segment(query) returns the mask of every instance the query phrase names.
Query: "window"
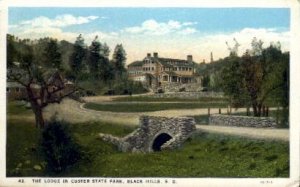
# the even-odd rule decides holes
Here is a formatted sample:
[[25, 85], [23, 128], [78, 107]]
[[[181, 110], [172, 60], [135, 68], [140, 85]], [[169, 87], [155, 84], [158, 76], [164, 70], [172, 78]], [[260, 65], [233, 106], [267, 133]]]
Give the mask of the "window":
[[20, 92], [20, 88], [18, 86], [16, 89], [16, 92]]
[[7, 90], [5, 91], [10, 92], [10, 89], [8, 88], [5, 89]]
[[163, 81], [168, 81], [168, 76], [163, 76]]
[[152, 71], [154, 71], [154, 67], [152, 67]]

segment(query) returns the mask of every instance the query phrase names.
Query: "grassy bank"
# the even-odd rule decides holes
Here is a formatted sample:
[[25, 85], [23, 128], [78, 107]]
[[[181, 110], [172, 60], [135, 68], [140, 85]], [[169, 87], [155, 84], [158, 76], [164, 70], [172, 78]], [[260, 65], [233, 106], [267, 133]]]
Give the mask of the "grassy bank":
[[[93, 176], [110, 177], [289, 177], [289, 144], [281, 141], [254, 140], [246, 138], [216, 134], [200, 133], [196, 134], [187, 141], [182, 148], [178, 150], [158, 152], [146, 154], [134, 153], [123, 153], [118, 151], [116, 147], [99, 139], [97, 133], [109, 133], [118, 136], [124, 136], [133, 131], [135, 127], [121, 125], [108, 123], [94, 122], [95, 123], [71, 124], [70, 127], [72, 134], [77, 140], [82, 147], [88, 158], [80, 161], [62, 173], [53, 176], [75, 177], [84, 176], [89, 177]], [[51, 175], [44, 169], [45, 162], [39, 152], [38, 145], [40, 133], [33, 125], [33, 119], [28, 119], [24, 120], [22, 113], [26, 113], [25, 116], [32, 115], [25, 112], [31, 112], [22, 107], [17, 114], [13, 114], [14, 112], [10, 110], [7, 127], [7, 176], [47, 176]], [[37, 164], [42, 166], [42, 170], [37, 170], [33, 168]], [[11, 117], [17, 115], [18, 117]]]

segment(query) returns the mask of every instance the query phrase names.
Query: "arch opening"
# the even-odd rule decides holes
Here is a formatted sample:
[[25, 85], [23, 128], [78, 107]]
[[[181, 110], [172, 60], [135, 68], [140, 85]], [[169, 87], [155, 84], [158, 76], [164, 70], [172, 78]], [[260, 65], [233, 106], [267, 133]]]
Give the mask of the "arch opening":
[[161, 151], [161, 146], [169, 140], [173, 138], [168, 134], [166, 133], [163, 133], [161, 134], [154, 139], [152, 147], [153, 151]]

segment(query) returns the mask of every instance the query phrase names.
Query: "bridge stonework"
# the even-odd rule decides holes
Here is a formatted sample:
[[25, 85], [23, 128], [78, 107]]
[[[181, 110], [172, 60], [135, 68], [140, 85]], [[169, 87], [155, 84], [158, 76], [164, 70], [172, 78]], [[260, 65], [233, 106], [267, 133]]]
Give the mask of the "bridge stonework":
[[127, 152], [150, 152], [171, 149], [175, 149], [180, 147], [191, 135], [196, 129], [195, 124], [194, 118], [190, 117], [173, 117], [169, 118], [165, 117], [147, 116], [140, 116], [140, 127], [134, 131], [123, 138], [115, 137], [111, 135], [105, 134], [100, 133], [99, 135], [103, 140], [111, 143], [117, 146], [120, 151]]

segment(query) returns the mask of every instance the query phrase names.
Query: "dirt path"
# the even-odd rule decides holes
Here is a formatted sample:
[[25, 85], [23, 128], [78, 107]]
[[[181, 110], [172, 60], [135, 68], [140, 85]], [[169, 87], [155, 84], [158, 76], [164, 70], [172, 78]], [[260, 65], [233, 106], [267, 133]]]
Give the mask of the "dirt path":
[[259, 139], [269, 139], [276, 140], [289, 141], [289, 130], [287, 129], [275, 129], [259, 128], [239, 127], [215, 126], [217, 125], [197, 125], [196, 127], [198, 130], [215, 133], [220, 133], [224, 134], [235, 135]]
[[[183, 109], [177, 110], [179, 109], [166, 110], [151, 112], [131, 112], [129, 113], [121, 112], [97, 111], [89, 109], [83, 107], [84, 104], [69, 99], [65, 99], [61, 104], [57, 104], [51, 105], [45, 109], [45, 117], [49, 117], [56, 112], [58, 113], [60, 118], [64, 119], [71, 122], [99, 121], [99, 120], [107, 122], [113, 122], [123, 124], [127, 124], [138, 125], [139, 121], [139, 117], [142, 115], [163, 116], [167, 117], [186, 116], [199, 115], [203, 115], [208, 113], [207, 109]], [[98, 97], [96, 98], [90, 98], [89, 102], [90, 101], [101, 100], [107, 102], [114, 97]], [[213, 108], [209, 110], [211, 114], [218, 113], [218, 108], [213, 109]], [[221, 112], [226, 112], [227, 108], [223, 108]], [[244, 109], [239, 109], [238, 112], [245, 111]]]
[[[142, 115], [160, 116], [171, 117], [182, 116], [203, 115], [208, 113], [207, 109], [191, 109], [171, 110], [167, 110], [151, 112], [120, 113], [103, 111], [97, 111], [89, 109], [84, 108], [82, 103], [79, 103], [73, 100], [66, 99], [60, 104], [56, 104], [48, 106], [45, 111], [45, 117], [48, 118], [57, 112], [59, 118], [60, 118], [73, 123], [92, 121], [98, 121], [109, 122], [127, 125], [139, 125], [139, 117]], [[197, 125], [197, 129], [209, 132], [227, 134], [245, 136], [243, 137], [260, 138], [273, 139], [287, 141], [289, 140], [289, 133], [288, 129], [273, 129], [257, 128], [235, 127], [218, 126], [210, 125]], [[101, 98], [97, 97], [97, 102], [100, 99], [107, 101], [113, 97], [105, 97]], [[210, 109], [210, 113], [213, 114], [220, 112], [217, 108], [215, 109]], [[241, 109], [232, 112], [238, 112], [245, 111], [245, 109]], [[223, 108], [221, 113], [225, 113], [227, 109]], [[90, 101], [94, 100], [91, 97]]]

